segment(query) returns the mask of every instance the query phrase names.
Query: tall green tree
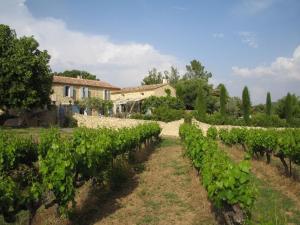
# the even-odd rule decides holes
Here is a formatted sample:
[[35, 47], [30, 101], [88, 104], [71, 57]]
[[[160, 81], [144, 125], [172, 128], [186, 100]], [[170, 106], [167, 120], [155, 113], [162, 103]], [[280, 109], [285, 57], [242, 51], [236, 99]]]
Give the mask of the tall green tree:
[[84, 79], [94, 80], [98, 80], [96, 76], [97, 75], [94, 75], [86, 71], [80, 70], [65, 70], [65, 71], [61, 73], [55, 72], [54, 71], [53, 75], [60, 76], [71, 77], [75, 78], [79, 76], [80, 76]]
[[266, 115], [269, 116], [271, 115], [272, 111], [272, 105], [270, 92], [267, 93], [266, 102]]
[[25, 37], [17, 38], [15, 31], [9, 28], [9, 26], [1, 24], [0, 27], [0, 108], [6, 112], [10, 109], [29, 110], [33, 108], [40, 107], [50, 104], [50, 96], [52, 88], [52, 76], [49, 64], [50, 57], [47, 51], [42, 51], [38, 49], [39, 45], [37, 41], [32, 37]]
[[205, 92], [203, 88], [203, 87], [200, 86], [198, 89], [198, 93], [196, 101], [196, 108], [198, 116], [200, 120], [204, 120], [206, 116], [207, 104]]
[[245, 86], [243, 90], [242, 97], [242, 102], [243, 116], [246, 123], [247, 124], [249, 124], [250, 118], [250, 116], [251, 104], [249, 91], [247, 86]]
[[203, 79], [208, 81], [208, 79], [212, 77], [212, 74], [210, 72], [206, 71], [205, 67], [197, 60], [196, 61], [195, 59], [191, 61], [189, 65], [186, 65], [186, 71], [187, 71], [183, 78], [186, 79]]
[[162, 83], [164, 76], [163, 77], [162, 72], [159, 71], [155, 68], [154, 68], [148, 72], [148, 74], [143, 80], [141, 84], [144, 85], [158, 84]]
[[179, 80], [180, 79], [180, 75], [177, 68], [176, 68], [172, 66], [171, 65], [170, 71], [164, 71], [165, 76], [164, 78], [168, 79], [168, 80], [170, 84], [170, 85], [175, 86]]
[[223, 118], [226, 117], [226, 107], [228, 99], [228, 94], [226, 88], [224, 84], [221, 84], [220, 87], [220, 113]]
[[284, 111], [285, 115], [285, 119], [286, 119], [288, 123], [290, 123], [292, 119], [293, 106], [292, 105], [292, 97], [290, 93], [288, 93], [285, 99]]

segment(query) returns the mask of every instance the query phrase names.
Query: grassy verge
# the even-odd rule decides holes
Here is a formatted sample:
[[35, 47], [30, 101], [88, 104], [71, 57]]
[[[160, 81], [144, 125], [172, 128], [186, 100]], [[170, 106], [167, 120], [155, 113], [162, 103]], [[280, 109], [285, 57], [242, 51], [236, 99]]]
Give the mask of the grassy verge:
[[254, 207], [252, 211], [252, 217], [248, 224], [252, 225], [256, 224], [265, 225], [273, 225], [296, 224], [300, 224], [300, 209], [298, 209], [293, 200], [289, 198], [281, 192], [274, 189], [267, 183], [253, 176], [253, 181], [256, 186], [258, 190], [257, 200], [256, 201]]

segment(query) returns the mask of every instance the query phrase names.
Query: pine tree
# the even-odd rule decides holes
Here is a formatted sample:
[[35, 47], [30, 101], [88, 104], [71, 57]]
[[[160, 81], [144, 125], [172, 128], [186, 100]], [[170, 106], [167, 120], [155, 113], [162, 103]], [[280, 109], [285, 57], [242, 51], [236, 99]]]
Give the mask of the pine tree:
[[220, 87], [220, 113], [223, 118], [226, 117], [226, 108], [228, 97], [227, 91], [225, 85], [221, 84]]
[[290, 123], [292, 119], [292, 98], [290, 93], [288, 93], [285, 100], [285, 104], [284, 108], [285, 118], [288, 123]]
[[206, 116], [206, 97], [202, 86], [200, 86], [198, 90], [198, 92], [196, 102], [196, 107], [197, 113], [198, 115], [200, 120], [204, 120]]
[[272, 108], [271, 97], [270, 92], [267, 93], [266, 104], [266, 115], [269, 116], [270, 116], [272, 112]]
[[246, 123], [247, 124], [249, 124], [250, 116], [251, 103], [250, 98], [249, 92], [247, 86], [245, 86], [243, 90], [242, 96], [242, 100], [243, 116]]

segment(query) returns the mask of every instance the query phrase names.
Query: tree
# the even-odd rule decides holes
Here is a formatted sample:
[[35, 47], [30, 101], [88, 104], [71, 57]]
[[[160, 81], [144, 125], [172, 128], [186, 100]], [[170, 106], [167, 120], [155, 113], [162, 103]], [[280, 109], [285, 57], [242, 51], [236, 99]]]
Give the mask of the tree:
[[[300, 99], [299, 95], [298, 97], [294, 94], [290, 94], [291, 99], [292, 111], [292, 117], [295, 118], [300, 118]], [[280, 118], [286, 118], [285, 111], [285, 104], [287, 95], [273, 104], [274, 106], [272, 107], [276, 110], [273, 110], [278, 114]]]
[[285, 100], [284, 110], [285, 118], [288, 123], [290, 123], [292, 119], [292, 111], [293, 113], [292, 104], [292, 97], [290, 93], [288, 93]]
[[50, 96], [52, 88], [52, 76], [49, 64], [50, 57], [47, 51], [41, 51], [38, 49], [39, 45], [37, 41], [32, 37], [25, 37], [17, 38], [15, 31], [6, 25], [0, 25], [0, 108], [6, 112], [10, 109], [18, 109], [22, 111], [28, 110], [39, 107], [43, 107], [50, 104]]
[[272, 110], [272, 105], [270, 92], [267, 93], [266, 104], [266, 114], [267, 116], [271, 116]]
[[243, 90], [242, 97], [242, 102], [243, 116], [246, 123], [247, 124], [249, 124], [250, 116], [251, 103], [250, 98], [249, 92], [247, 86], [245, 86]]
[[200, 86], [198, 89], [198, 93], [196, 101], [196, 108], [198, 116], [200, 120], [204, 120], [206, 116], [206, 113], [207, 107], [205, 91], [204, 91], [203, 87]]
[[86, 71], [78, 70], [65, 70], [64, 72], [60, 73], [54, 72], [53, 75], [60, 76], [71, 77], [75, 78], [79, 76], [80, 76], [84, 79], [95, 80], [100, 80], [96, 78], [96, 75], [94, 75]]
[[163, 79], [163, 76], [161, 72], [157, 71], [157, 70], [158, 69], [154, 68], [148, 72], [148, 76], [146, 76], [143, 80], [141, 84], [144, 85], [158, 84], [162, 83]]
[[99, 111], [104, 115], [108, 115], [108, 112], [112, 109], [113, 105], [113, 102], [109, 100], [104, 100], [100, 98], [94, 97], [90, 97], [92, 98], [86, 98], [78, 102], [78, 104], [81, 108], [85, 108], [92, 109]]
[[190, 65], [186, 65], [186, 69], [187, 71], [185, 75], [184, 74], [184, 79], [195, 79], [193, 78], [199, 79], [203, 79], [207, 81], [208, 81], [208, 79], [212, 77], [212, 74], [210, 72], [206, 71], [204, 66], [197, 60], [196, 61], [195, 59], [190, 62]]
[[228, 99], [228, 96], [227, 91], [225, 85], [221, 84], [220, 87], [220, 113], [223, 118], [226, 117], [226, 107]]
[[165, 78], [168, 79], [168, 80], [170, 84], [170, 85], [175, 86], [179, 80], [180, 79], [180, 75], [179, 74], [178, 69], [172, 66], [171, 65], [170, 72], [168, 71], [163, 72], [165, 73]]

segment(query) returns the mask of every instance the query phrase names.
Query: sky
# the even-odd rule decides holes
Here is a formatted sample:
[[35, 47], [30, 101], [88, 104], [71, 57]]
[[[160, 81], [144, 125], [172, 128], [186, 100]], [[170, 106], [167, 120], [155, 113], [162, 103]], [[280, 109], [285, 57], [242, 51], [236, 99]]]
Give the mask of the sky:
[[266, 93], [270, 90], [273, 102], [290, 92], [300, 96], [300, 0], [294, 0], [192, 0], [50, 0], [0, 0], [0, 23], [6, 24], [16, 31], [18, 36], [34, 36], [40, 44], [40, 49], [46, 49], [51, 56], [50, 65], [53, 71], [59, 72], [74, 69], [85, 70], [97, 75], [99, 79], [107, 81], [114, 85], [125, 87], [139, 85], [141, 81], [154, 66], [159, 70], [167, 70], [172, 66], [177, 67], [180, 72], [184, 73], [186, 65], [193, 59], [199, 60], [213, 76], [209, 81], [215, 85], [221, 83], [225, 84], [231, 96], [241, 96], [242, 90], [245, 85], [249, 87], [252, 104], [265, 103]]

